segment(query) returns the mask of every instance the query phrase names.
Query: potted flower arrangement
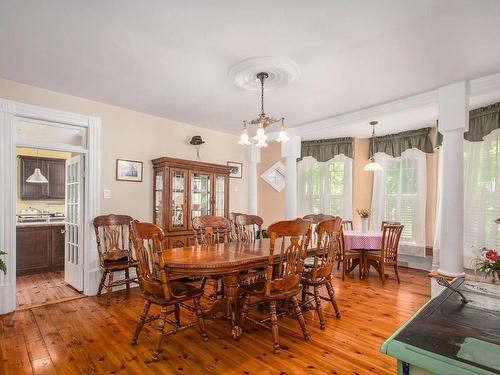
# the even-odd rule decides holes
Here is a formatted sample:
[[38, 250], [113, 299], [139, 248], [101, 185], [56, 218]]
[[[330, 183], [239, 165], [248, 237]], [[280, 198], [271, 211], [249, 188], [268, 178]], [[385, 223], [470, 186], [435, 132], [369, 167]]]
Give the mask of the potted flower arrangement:
[[362, 225], [362, 232], [367, 232], [368, 230], [368, 220], [371, 213], [371, 210], [368, 208], [363, 208], [359, 209], [356, 209], [356, 213], [360, 216]]
[[4, 274], [6, 274], [7, 270], [6, 264], [5, 263], [1, 256], [4, 255], [8, 254], [0, 249], [0, 270], [3, 271]]
[[494, 249], [488, 249], [484, 246], [481, 250], [481, 254], [476, 258], [474, 259], [475, 267], [475, 271], [484, 272], [486, 277], [491, 277], [491, 275], [494, 279], [496, 275], [500, 280], [500, 254]]

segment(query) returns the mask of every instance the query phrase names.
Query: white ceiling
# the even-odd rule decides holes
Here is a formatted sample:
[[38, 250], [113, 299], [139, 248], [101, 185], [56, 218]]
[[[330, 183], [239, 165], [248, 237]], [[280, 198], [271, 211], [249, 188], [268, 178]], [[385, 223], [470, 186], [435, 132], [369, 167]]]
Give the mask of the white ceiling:
[[[118, 1], [76, 0], [1, 0], [0, 5], [0, 76], [10, 79], [230, 133], [239, 133], [241, 120], [255, 117], [259, 111], [259, 93], [236, 88], [227, 78], [228, 69], [239, 61], [252, 56], [286, 56], [301, 66], [301, 76], [290, 85], [266, 94], [266, 108], [270, 115], [285, 116], [289, 126], [297, 126], [426, 91], [459, 80], [479, 77], [500, 71], [500, 0], [412, 0], [266, 1], [122, 0]], [[403, 129], [396, 122], [394, 131]]]

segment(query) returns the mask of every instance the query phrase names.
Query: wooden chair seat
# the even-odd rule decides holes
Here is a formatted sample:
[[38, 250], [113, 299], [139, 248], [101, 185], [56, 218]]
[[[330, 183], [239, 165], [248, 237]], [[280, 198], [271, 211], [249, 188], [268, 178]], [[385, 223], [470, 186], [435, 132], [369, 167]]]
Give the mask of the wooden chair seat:
[[[178, 281], [172, 280], [169, 285], [172, 295], [176, 295], [175, 303], [179, 303], [196, 298], [203, 296], [203, 290], [192, 285], [188, 284]], [[164, 297], [164, 293], [163, 289], [160, 285], [156, 284], [148, 291], [144, 291], [143, 295], [145, 299], [153, 303], [161, 306], [165, 306], [172, 305], [172, 300], [166, 300]]]
[[242, 285], [241, 288], [245, 293], [248, 293], [261, 299], [270, 300], [275, 299], [273, 300], [280, 299], [286, 299], [295, 296], [299, 293], [300, 289], [298, 286], [286, 291], [279, 290], [279, 289], [275, 290], [271, 290], [270, 294], [266, 294], [265, 287], [265, 281], [260, 281], [255, 283], [247, 285]]

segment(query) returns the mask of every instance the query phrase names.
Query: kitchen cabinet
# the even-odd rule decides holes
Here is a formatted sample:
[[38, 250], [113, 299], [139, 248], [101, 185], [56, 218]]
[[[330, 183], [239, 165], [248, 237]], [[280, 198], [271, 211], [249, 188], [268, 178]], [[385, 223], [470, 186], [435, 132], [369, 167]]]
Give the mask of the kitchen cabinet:
[[[27, 156], [19, 156], [20, 198], [24, 200], [63, 200], [65, 196], [65, 159], [44, 158]], [[48, 184], [43, 184], [27, 183], [26, 179], [34, 172], [35, 168], [40, 168], [42, 174], [49, 180]]]
[[30, 274], [34, 274], [52, 271], [64, 270], [64, 251], [65, 247], [64, 230], [64, 224], [60, 223], [55, 224], [41, 223], [28, 223], [26, 224], [18, 224], [16, 232], [17, 249], [16, 254], [16, 272], [17, 276]]
[[229, 217], [229, 166], [164, 157], [153, 160], [153, 205], [153, 222], [163, 228], [166, 234], [166, 244], [167, 248], [188, 246], [193, 242], [194, 232], [191, 225], [192, 219], [198, 216], [209, 215]]

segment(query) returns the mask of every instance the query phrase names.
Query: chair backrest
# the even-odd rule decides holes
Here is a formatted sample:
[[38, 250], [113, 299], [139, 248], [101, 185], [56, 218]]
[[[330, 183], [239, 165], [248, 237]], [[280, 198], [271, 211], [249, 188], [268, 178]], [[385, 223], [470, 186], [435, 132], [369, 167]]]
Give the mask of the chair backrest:
[[[311, 231], [310, 226], [312, 222], [298, 218], [294, 220], [282, 221], [275, 223], [268, 227], [268, 235], [270, 239], [270, 251], [267, 271], [265, 283], [265, 291], [266, 295], [270, 295], [272, 291], [276, 290], [281, 291], [286, 291], [291, 289], [297, 287], [300, 281], [304, 266], [304, 260], [307, 254], [307, 247], [310, 241]], [[274, 268], [275, 261], [274, 258], [279, 250], [279, 259]], [[282, 240], [277, 243], [278, 238]], [[276, 249], [277, 244], [280, 250]]]
[[261, 238], [262, 232], [262, 228], [263, 220], [260, 216], [252, 215], [241, 214], [236, 217], [235, 221], [237, 236], [237, 240], [241, 242], [252, 242], [257, 239]]
[[342, 223], [342, 227], [344, 231], [352, 231], [353, 229], [353, 224], [352, 220], [343, 220]]
[[195, 232], [196, 243], [200, 245], [211, 245], [219, 243], [231, 242], [231, 226], [230, 222], [227, 218], [219, 216], [204, 215], [192, 219], [192, 227]]
[[236, 217], [240, 215], [242, 215], [242, 213], [236, 212], [231, 212], [229, 213], [229, 217], [231, 228], [231, 238], [233, 241], [237, 241], [238, 237], [237, 232], [236, 221]]
[[306, 220], [310, 220], [312, 224], [316, 225], [320, 222], [327, 219], [331, 219], [335, 217], [335, 216], [323, 214], [319, 213], [321, 214], [310, 214], [303, 216], [303, 219]]
[[132, 255], [130, 250], [132, 249], [129, 228], [130, 222], [134, 219], [127, 215], [119, 215], [112, 214], [106, 215], [97, 216], [93, 221], [100, 262], [101, 266], [106, 261], [120, 259], [126, 257], [131, 257]]
[[323, 220], [317, 225], [315, 230], [317, 239], [316, 246], [316, 250], [314, 256], [314, 260], [311, 272], [311, 278], [314, 279], [331, 277], [331, 275], [334, 263], [337, 257], [340, 246], [340, 238], [342, 231], [342, 220], [339, 216], [335, 218]]
[[385, 226], [388, 225], [401, 225], [401, 223], [400, 222], [392, 221], [382, 221], [381, 226], [381, 231], [383, 231]]
[[392, 262], [397, 261], [397, 256], [399, 243], [401, 234], [404, 226], [402, 225], [394, 225], [386, 224], [383, 229], [382, 241], [381, 250], [381, 255], [382, 261], [387, 262]]
[[142, 291], [151, 294], [161, 294], [164, 299], [168, 300], [171, 298], [168, 277], [164, 268], [160, 254], [162, 250], [162, 242], [164, 238], [164, 231], [158, 226], [151, 223], [144, 223], [134, 220], [131, 224], [131, 236], [136, 253], [139, 283]]

